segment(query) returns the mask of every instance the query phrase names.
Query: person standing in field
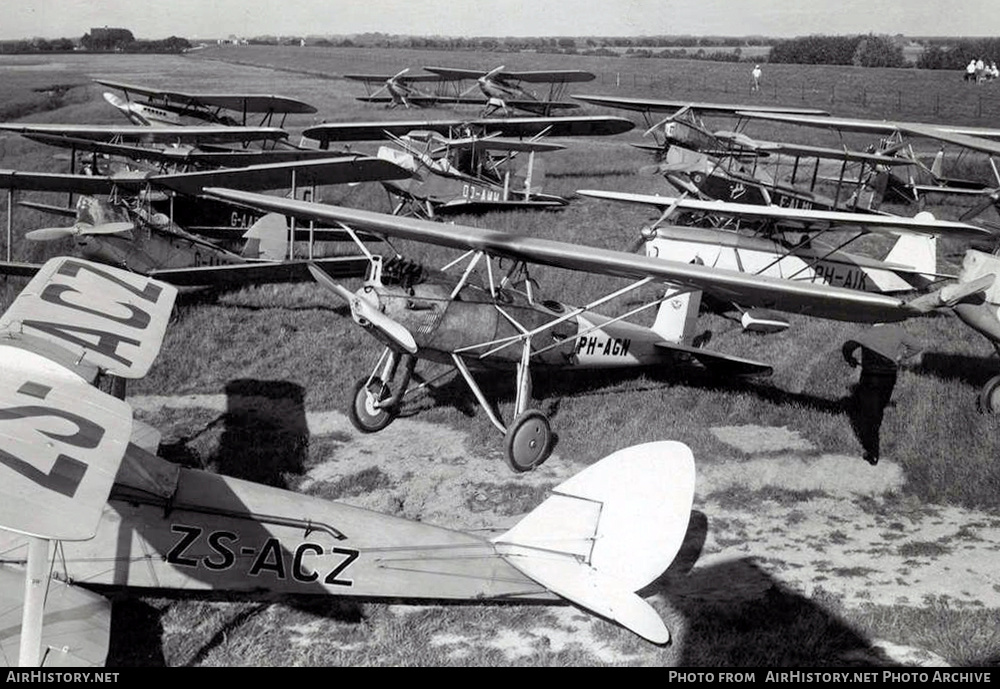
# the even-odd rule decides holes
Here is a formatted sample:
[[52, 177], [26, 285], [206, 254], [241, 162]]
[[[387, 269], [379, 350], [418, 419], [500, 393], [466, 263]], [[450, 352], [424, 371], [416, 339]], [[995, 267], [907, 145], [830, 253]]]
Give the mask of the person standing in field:
[[843, 344], [842, 353], [845, 361], [854, 368], [859, 364], [854, 352], [861, 350], [861, 371], [849, 412], [852, 422], [863, 448], [863, 459], [873, 466], [878, 463], [880, 455], [880, 431], [885, 409], [889, 403], [897, 380], [898, 366], [905, 360], [918, 355], [923, 347], [918, 340], [897, 325], [877, 325]]
[[760, 91], [760, 82], [762, 74], [761, 68], [759, 64], [755, 64], [755, 65], [751, 72], [751, 91]]
[[967, 81], [974, 81], [976, 77], [976, 63], [975, 59], [971, 59], [969, 63], [966, 68], [966, 71], [964, 79]]

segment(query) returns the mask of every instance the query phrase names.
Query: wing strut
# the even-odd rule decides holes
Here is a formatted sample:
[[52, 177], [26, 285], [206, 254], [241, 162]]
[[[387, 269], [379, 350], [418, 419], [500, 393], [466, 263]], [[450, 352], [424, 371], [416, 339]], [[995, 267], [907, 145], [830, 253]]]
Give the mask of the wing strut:
[[18, 664], [22, 667], [40, 667], [42, 658], [42, 639], [44, 606], [49, 578], [47, 568], [49, 540], [31, 536], [28, 540], [28, 557], [25, 575], [25, 590]]

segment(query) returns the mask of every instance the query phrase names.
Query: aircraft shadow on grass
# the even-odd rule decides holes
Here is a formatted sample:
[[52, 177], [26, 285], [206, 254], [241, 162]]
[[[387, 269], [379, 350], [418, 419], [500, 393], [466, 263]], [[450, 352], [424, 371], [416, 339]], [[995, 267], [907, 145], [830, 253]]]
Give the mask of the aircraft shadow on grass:
[[[721, 377], [694, 365], [682, 365], [675, 367], [655, 367], [618, 370], [592, 371], [571, 374], [541, 370], [533, 373], [533, 396], [548, 415], [555, 416], [564, 397], [613, 396], [660, 389], [666, 397], [674, 386], [691, 387], [713, 392], [748, 393], [772, 404], [795, 405], [828, 414], [847, 414], [849, 396], [823, 397], [807, 393], [782, 390], [766, 381], [747, 378]], [[451, 375], [426, 388], [426, 393], [405, 403], [400, 416], [409, 416], [432, 407], [453, 406], [466, 416], [473, 417], [480, 408], [460, 377]], [[509, 376], [484, 372], [476, 377], [486, 397], [501, 404], [514, 402], [516, 390]]]
[[978, 388], [989, 378], [996, 369], [997, 365], [996, 356], [975, 356], [959, 354], [932, 352], [925, 352], [919, 365], [913, 366], [910, 370], [922, 376], [928, 376], [937, 378], [941, 380], [956, 380]]
[[[286, 476], [304, 474], [309, 444], [309, 434], [304, 405], [305, 389], [296, 383], [280, 380], [235, 379], [226, 385], [227, 407], [225, 412], [194, 433], [160, 446], [159, 456], [183, 466], [201, 468], [210, 467], [218, 473], [270, 486], [289, 488]], [[221, 435], [213, 452], [202, 455], [196, 447], [201, 436], [218, 430], [221, 425]]]
[[671, 609], [663, 615], [671, 619], [675, 632], [673, 665], [683, 667], [736, 667], [740, 668], [806, 666], [898, 666], [849, 625], [821, 604], [792, 591], [765, 572], [751, 558], [738, 558], [702, 567], [696, 567], [709, 530], [709, 517], [695, 509], [692, 513], [684, 544], [676, 559], [663, 575], [640, 593], [644, 595], [660, 594]]

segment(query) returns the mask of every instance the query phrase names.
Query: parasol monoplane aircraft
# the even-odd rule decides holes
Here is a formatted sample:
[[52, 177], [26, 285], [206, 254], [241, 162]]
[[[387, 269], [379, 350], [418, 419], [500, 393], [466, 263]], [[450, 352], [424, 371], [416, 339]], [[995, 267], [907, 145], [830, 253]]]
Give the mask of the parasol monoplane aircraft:
[[376, 155], [412, 172], [412, 177], [382, 182], [392, 200], [393, 214], [430, 218], [446, 214], [483, 212], [492, 210], [553, 209], [566, 206], [568, 199], [542, 192], [544, 169], [537, 153], [561, 150], [564, 146], [543, 140], [550, 136], [603, 136], [626, 132], [634, 126], [623, 118], [595, 117], [557, 117], [553, 118], [510, 118], [463, 121], [454, 120], [325, 124], [306, 129], [302, 136], [318, 141], [320, 148], [328, 148], [330, 142], [389, 141], [394, 145], [380, 147]]
[[[316, 268], [312, 271], [316, 279], [350, 304], [353, 319], [387, 346], [372, 372], [357, 384], [349, 415], [359, 429], [371, 432], [385, 428], [398, 414], [419, 358], [452, 366], [461, 375], [495, 427], [505, 435], [507, 462], [514, 471], [529, 471], [547, 458], [553, 442], [548, 418], [539, 410], [530, 408], [532, 370], [537, 367], [564, 370], [670, 365], [679, 359], [692, 360], [727, 375], [770, 373], [771, 366], [692, 346], [698, 303], [692, 296], [701, 291], [738, 303], [855, 322], [896, 321], [919, 315], [983, 291], [985, 281], [947, 287], [908, 302], [891, 296], [744, 273], [479, 228], [419, 220], [224, 189], [205, 189], [206, 194], [237, 203], [313, 221], [335, 223], [394, 239], [412, 240], [465, 251], [446, 268], [466, 267], [457, 279], [403, 260], [370, 255], [372, 265], [362, 287], [354, 294]], [[529, 273], [529, 263], [634, 280], [580, 308], [541, 298]], [[503, 423], [473, 377], [470, 369], [514, 371], [516, 382], [515, 418], [508, 426]], [[592, 310], [652, 283], [666, 283], [664, 295], [612, 318]], [[650, 329], [625, 320], [641, 311], [658, 306], [655, 324]], [[481, 262], [486, 273], [481, 284], [471, 275]], [[494, 268], [491, 257], [509, 261], [505, 268]]]
[[[652, 206], [663, 214], [650, 226], [641, 229], [638, 248], [643, 247], [646, 255], [760, 275], [824, 284], [870, 292], [887, 293], [926, 290], [958, 276], [940, 273], [937, 264], [936, 238], [943, 236], [967, 241], [994, 237], [993, 231], [962, 222], [939, 220], [926, 211], [912, 218], [886, 214], [840, 212], [663, 196], [592, 190], [578, 190], [581, 196]], [[891, 237], [895, 243], [882, 260], [844, 251], [848, 246], [871, 234]], [[788, 328], [787, 320], [746, 309], [740, 317], [744, 330], [770, 332]], [[840, 231], [836, 244], [823, 243], [822, 236]], [[665, 224], [676, 214], [684, 217], [684, 226]]]
[[[73, 210], [33, 203], [34, 208], [71, 215], [76, 220], [72, 226], [35, 229], [24, 235], [31, 241], [51, 241], [70, 237], [83, 257], [186, 286], [229, 285], [308, 280], [307, 260], [295, 260], [295, 241], [308, 240], [308, 255], [340, 275], [363, 275], [367, 263], [363, 256], [320, 257], [313, 252], [314, 242], [346, 239], [342, 231], [289, 226], [282, 217], [252, 214], [197, 195], [204, 186], [224, 183], [252, 189], [290, 188], [294, 194], [298, 185], [352, 183], [405, 176], [409, 173], [388, 162], [372, 158], [349, 156], [302, 163], [266, 165], [190, 173], [108, 177], [0, 171], [0, 189], [83, 193]], [[0, 264], [0, 274], [32, 275], [39, 265], [11, 262]], [[228, 240], [243, 239], [242, 251], [234, 251], [202, 236], [208, 228]], [[198, 223], [185, 228], [176, 217], [208, 223], [212, 213], [222, 213], [223, 229]]]
[[[96, 83], [124, 92], [125, 100], [107, 91], [103, 94], [106, 101], [125, 115], [133, 124], [145, 126], [169, 126], [182, 125], [186, 120], [233, 126], [247, 126], [249, 115], [261, 115], [260, 126], [270, 125], [276, 115], [282, 116], [277, 127], [282, 127], [288, 114], [313, 114], [318, 111], [315, 107], [296, 99], [278, 95], [256, 94], [193, 93], [144, 87], [96, 78]], [[139, 96], [145, 100], [133, 100], [133, 96]]]
[[346, 596], [358, 598], [433, 601], [566, 601], [617, 623], [653, 643], [666, 644], [671, 635], [656, 609], [636, 593], [663, 573], [683, 544], [692, 505], [695, 479], [692, 452], [683, 444], [664, 440], [614, 452], [553, 489], [551, 496], [512, 528], [492, 539], [395, 517], [239, 479], [174, 465], [156, 456], [160, 433], [134, 418], [130, 404], [97, 388], [103, 379], [144, 377], [157, 355], [171, 315], [176, 289], [157, 280], [76, 259], [60, 257], [47, 262], [0, 319], [0, 601], [0, 661], [25, 667], [104, 664], [109, 647], [110, 603], [90, 588], [225, 596]]

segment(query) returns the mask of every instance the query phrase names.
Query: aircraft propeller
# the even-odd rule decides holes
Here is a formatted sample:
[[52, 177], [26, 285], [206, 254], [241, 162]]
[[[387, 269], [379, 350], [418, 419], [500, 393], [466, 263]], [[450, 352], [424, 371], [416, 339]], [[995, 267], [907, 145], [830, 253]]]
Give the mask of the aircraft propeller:
[[657, 235], [657, 228], [673, 214], [681, 202], [687, 198], [689, 192], [684, 192], [681, 196], [676, 199], [673, 204], [663, 211], [659, 218], [649, 226], [642, 227], [639, 232], [639, 236], [634, 244], [629, 249], [629, 253], [636, 253], [648, 242], [654, 239]]
[[413, 336], [406, 327], [385, 314], [372, 304], [331, 279], [329, 275], [314, 265], [309, 265], [308, 269], [316, 281], [349, 303], [354, 321], [365, 327], [370, 325], [391, 340], [395, 345], [412, 354], [416, 353], [418, 348]]
[[32, 241], [51, 241], [69, 237], [75, 237], [116, 234], [133, 230], [135, 226], [130, 222], [120, 222], [104, 223], [96, 225], [81, 222], [69, 227], [56, 227], [42, 228], [27, 232], [24, 237]]

